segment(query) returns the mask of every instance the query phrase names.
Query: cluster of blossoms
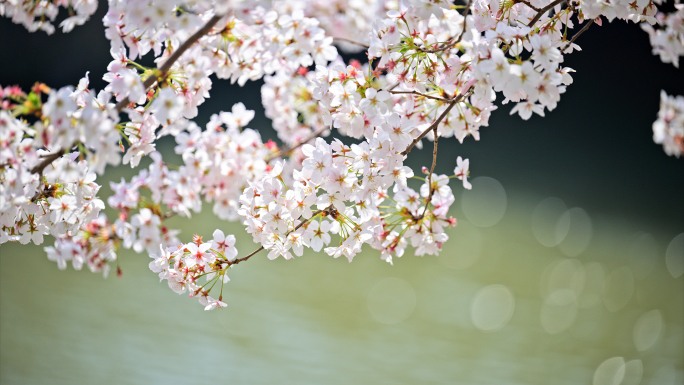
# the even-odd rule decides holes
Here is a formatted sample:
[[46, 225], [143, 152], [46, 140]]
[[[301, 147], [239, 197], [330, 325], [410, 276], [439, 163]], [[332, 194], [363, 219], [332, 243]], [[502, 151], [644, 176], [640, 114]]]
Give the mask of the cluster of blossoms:
[[684, 4], [675, 4], [677, 11], [669, 14], [659, 13], [655, 16], [661, 28], [656, 29], [648, 24], [642, 24], [642, 28], [648, 33], [654, 54], [659, 56], [662, 62], [667, 63], [672, 63], [675, 67], [679, 68], [679, 57], [684, 55]]
[[[57, 238], [69, 237], [87, 228], [93, 222], [97, 222], [100, 210], [104, 209], [104, 203], [97, 196], [100, 186], [95, 182], [97, 173], [103, 173], [107, 164], [116, 165], [120, 162], [119, 137], [116, 128], [117, 117], [113, 112], [113, 105], [107, 103], [108, 95], [103, 91], [95, 98], [87, 90], [87, 77], [76, 90], [66, 87], [56, 91], [38, 83], [28, 95], [17, 88], [4, 88], [1, 93], [3, 109], [0, 113], [0, 244], [8, 241], [41, 244], [45, 235], [51, 234]], [[34, 115], [39, 118], [31, 125], [18, 115]], [[41, 94], [48, 94], [46, 103], [41, 102]]]
[[684, 153], [684, 96], [679, 96], [675, 97], [667, 95], [664, 91], [661, 91], [660, 109], [658, 114], [658, 118], [653, 125], [653, 138], [655, 143], [662, 144], [667, 155], [673, 155], [678, 158]]
[[[219, 19], [209, 10], [200, 15], [189, 12], [177, 12], [172, 3], [137, 1], [111, 1], [109, 12], [104, 20], [111, 43], [112, 60], [103, 78], [110, 83], [105, 89], [114, 95], [118, 103], [152, 104], [128, 110], [130, 122], [125, 125], [125, 133], [131, 145], [123, 161], [135, 167], [141, 158], [155, 149], [154, 140], [165, 135], [175, 135], [184, 130], [192, 130], [192, 123], [187, 120], [197, 116], [197, 108], [209, 95], [212, 83], [209, 76], [214, 74], [220, 79], [228, 79], [241, 85], [250, 80], [256, 80], [276, 71], [283, 76], [315, 63], [326, 63], [338, 56], [331, 37], [326, 37], [317, 20], [304, 17], [300, 10], [291, 14], [281, 14], [258, 7], [249, 11], [236, 9], [221, 19], [222, 29], [203, 37], [168, 68], [164, 78], [159, 80], [157, 92], [148, 92], [141, 79], [155, 75], [159, 70], [142, 67], [133, 60], [153, 50], [161, 66], [175, 52], [187, 37], [187, 29], [197, 28], [209, 20]], [[139, 17], [145, 20], [145, 28], [141, 28]], [[202, 9], [202, 3], [195, 6]]]
[[[195, 211], [199, 211], [202, 197], [208, 202], [214, 201], [213, 211], [219, 218], [233, 221], [238, 219], [237, 211], [239, 207], [238, 200], [240, 195], [249, 182], [261, 179], [270, 166], [266, 162], [276, 147], [272, 142], [264, 144], [259, 133], [244, 126], [250, 122], [254, 115], [254, 111], [247, 110], [242, 103], [234, 105], [231, 112], [223, 112], [212, 116], [204, 132], [195, 125], [176, 136], [176, 153], [182, 154], [183, 164], [177, 172], [171, 172], [171, 179], [169, 183], [176, 191], [165, 203], [175, 211], [177, 207], [187, 201], [196, 200]], [[191, 191], [193, 196], [190, 196], [182, 191]]]
[[317, 19], [328, 36], [333, 36], [339, 39], [338, 43], [343, 50], [349, 52], [359, 52], [364, 48], [353, 43], [366, 40], [376, 17], [396, 7], [396, 1], [388, 0], [278, 0], [273, 2], [272, 7], [280, 13], [291, 13], [295, 11], [302, 11], [308, 17]]
[[[167, 280], [169, 286], [174, 292], [181, 294], [188, 291], [191, 297], [198, 297], [200, 304], [205, 306], [205, 311], [228, 306], [223, 301], [223, 284], [230, 280], [226, 271], [231, 267], [238, 252], [234, 246], [235, 240], [233, 235], [225, 236], [221, 229], [213, 232], [213, 240], [203, 243], [201, 237], [196, 236], [192, 242], [187, 244], [180, 244], [176, 247], [170, 248], [161, 247], [159, 254], [150, 253], [150, 257], [154, 259], [149, 264], [150, 269], [159, 275], [160, 281]], [[209, 295], [213, 287], [219, 280], [221, 284], [221, 292], [217, 300]], [[200, 286], [202, 276], [207, 282]]]
[[16, 0], [8, 0], [0, 2], [0, 16], [12, 17], [12, 22], [23, 25], [31, 32], [42, 30], [49, 34], [54, 33], [55, 29], [53, 23], [58, 15], [60, 6], [66, 8], [70, 15], [59, 24], [63, 32], [70, 32], [75, 26], [84, 24], [97, 9], [98, 0], [70, 0], [54, 1]]
[[[51, 163], [41, 164], [44, 158], [56, 160], [66, 153], [78, 151], [91, 170], [101, 175], [107, 165], [117, 166], [121, 159], [120, 153], [118, 116], [113, 103], [109, 103], [110, 94], [104, 91], [96, 92], [88, 89], [88, 78], [87, 73], [76, 89], [70, 86], [55, 90], [39, 83], [27, 94], [16, 88], [7, 87], [0, 92], [3, 109], [2, 127], [5, 139], [1, 147], [7, 151], [2, 163], [29, 174], [37, 174]], [[18, 117], [23, 115], [39, 118], [32, 126], [24, 119]], [[47, 93], [47, 101], [43, 102], [41, 96]], [[57, 180], [65, 180], [57, 175]]]
[[[0, 181], [0, 244], [10, 241], [17, 241], [23, 244], [31, 243], [43, 244], [45, 235], [52, 235], [55, 239], [55, 246], [45, 248], [49, 260], [55, 261], [60, 269], [66, 268], [66, 261], [72, 261], [74, 268], [79, 269], [85, 264], [94, 272], [102, 272], [107, 275], [109, 268], [109, 262], [116, 260], [116, 249], [118, 245], [118, 239], [114, 233], [114, 229], [100, 212], [105, 207], [104, 202], [97, 197], [100, 186], [94, 182], [96, 174], [90, 171], [85, 160], [78, 161], [79, 153], [71, 153], [58, 159], [44, 170], [41, 181], [37, 179], [38, 175], [22, 169], [22, 164], [10, 164], [4, 167]], [[18, 147], [10, 145], [2, 155], [7, 155], [11, 147]], [[6, 118], [0, 115], [0, 121]]]
[[[390, 264], [411, 245], [417, 255], [437, 255], [448, 238], [444, 229], [457, 223], [447, 212], [455, 200], [448, 181], [458, 178], [468, 190], [469, 160], [457, 157], [453, 176], [434, 174], [439, 138], [454, 137], [462, 143], [469, 135], [479, 141], [479, 128], [488, 126], [499, 92], [505, 102], [517, 103], [510, 111], [525, 119], [553, 110], [572, 81], [572, 69], [562, 66], [564, 55], [579, 50], [574, 40], [592, 24], [616, 18], [661, 25], [658, 29], [646, 25], [656, 54], [676, 66], [683, 52], [682, 7], [670, 15], [657, 14], [658, 1], [540, 0], [509, 1], [473, 0], [463, 7], [444, 0], [322, 2], [317, 0], [258, 2], [200, 0], [185, 3], [163, 0], [111, 0], [104, 21], [113, 59], [104, 77], [108, 84], [99, 94], [90, 89], [87, 73], [77, 86], [53, 90], [39, 83], [27, 94], [14, 87], [0, 89], [0, 242], [42, 243], [46, 234], [54, 235], [56, 244], [45, 251], [63, 269], [69, 260], [77, 270], [87, 263], [89, 270], [107, 273], [120, 247], [152, 255], [151, 269], [175, 291], [198, 297], [207, 310], [227, 305], [209, 294], [217, 281], [227, 282], [226, 270], [266, 248], [269, 258], [301, 256], [305, 247], [351, 261], [366, 243]], [[211, 75], [240, 84], [263, 78], [262, 102], [284, 147], [262, 141], [260, 133], [246, 127], [255, 115], [241, 103], [212, 116], [204, 130], [191, 121], [211, 91]], [[196, 236], [191, 243], [181, 244], [178, 231], [165, 226], [168, 218], [201, 211], [203, 202], [213, 202], [213, 211], [221, 220], [241, 220], [260, 248], [238, 259], [233, 237], [217, 230], [209, 243]], [[654, 125], [654, 140], [679, 157], [683, 148], [682, 100], [663, 95], [658, 121]], [[136, 168], [147, 155], [153, 162], [130, 180], [112, 184], [108, 205], [119, 213], [114, 222], [99, 213], [104, 208], [95, 179], [109, 165], [128, 164]], [[12, 1], [0, 3], [0, 12], [32, 28], [50, 29], [57, 5], [43, 1], [34, 7]], [[403, 163], [414, 147], [419, 148], [433, 141], [433, 162], [419, 177]], [[155, 142], [164, 135], [174, 135], [182, 162], [177, 168], [165, 164]], [[96, 3], [64, 2], [77, 13], [62, 23], [66, 31], [92, 14]], [[333, 35], [344, 50], [367, 47], [369, 63], [345, 62], [337, 55]], [[352, 145], [321, 139], [332, 131], [358, 140]], [[152, 52], [158, 67], [149, 69], [134, 61]], [[567, 32], [580, 22], [584, 27], [570, 39]]]
[[128, 182], [110, 183], [114, 194], [108, 198], [108, 205], [120, 212], [114, 224], [114, 232], [123, 247], [138, 252], [155, 253], [159, 247], [174, 247], [180, 243], [177, 237], [179, 231], [166, 227], [164, 221], [175, 214], [189, 218], [192, 212], [200, 212], [203, 201], [214, 201], [214, 213], [222, 219], [237, 220], [238, 198], [249, 181], [260, 179], [269, 167], [265, 160], [268, 154], [273, 154], [273, 145], [262, 143], [259, 133], [244, 126], [253, 118], [254, 112], [247, 109], [240, 103], [232, 107], [232, 112], [223, 112], [213, 116], [204, 131], [192, 123], [188, 128], [177, 134], [175, 151], [182, 156], [183, 164], [176, 170], [170, 170], [156, 151], [149, 154], [153, 161], [147, 169], [143, 170]]
[[[161, 243], [166, 248], [179, 244], [176, 236], [179, 231], [169, 229], [162, 223], [166, 218], [177, 214], [184, 217], [190, 217], [192, 212], [201, 211], [203, 201], [214, 201], [214, 213], [222, 219], [236, 220], [239, 196], [250, 180], [259, 180], [269, 167], [265, 160], [266, 156], [273, 153], [271, 145], [262, 143], [259, 133], [250, 129], [241, 127], [252, 119], [254, 112], [246, 110], [240, 102], [232, 108], [232, 112], [222, 112], [212, 117], [205, 131], [193, 124], [177, 135], [175, 151], [182, 156], [183, 164], [176, 170], [169, 170], [168, 165], [163, 162], [161, 154], [157, 152], [150, 153], [153, 163], [128, 182], [112, 183], [111, 187], [114, 193], [108, 200], [109, 206], [120, 211], [119, 218], [116, 223], [117, 235], [124, 240], [123, 246], [139, 252], [145, 250], [149, 253], [155, 253]], [[132, 215], [133, 210], [139, 210], [138, 214]]]
[[566, 40], [565, 29], [572, 26], [573, 7], [562, 9], [558, 5], [552, 17], [545, 13], [538, 17], [535, 4], [513, 3], [491, 3], [476, 1], [472, 7], [472, 14], [465, 17], [454, 9], [434, 11], [439, 13], [426, 19], [422, 13], [411, 9], [389, 12], [389, 18], [378, 20], [374, 26], [369, 52], [372, 57], [379, 58], [379, 66], [386, 68], [390, 82], [399, 84], [394, 92], [422, 93], [422, 110], [433, 110], [447, 99], [453, 99], [465, 85], [472, 87], [472, 97], [455, 105], [453, 118], [440, 127], [440, 136], [455, 136], [461, 141], [468, 135], [479, 138], [478, 127], [487, 126], [490, 113], [497, 108], [494, 104], [495, 92], [503, 92], [504, 104], [510, 101], [518, 103], [510, 112], [517, 113], [524, 119], [529, 119], [533, 111], [543, 117], [545, 109], [554, 109], [567, 84], [571, 84], [570, 69], [561, 67], [563, 60], [562, 50], [573, 46]]
[[[167, 228], [164, 224], [164, 220], [170, 216], [177, 213], [189, 215], [189, 211], [198, 199], [192, 199], [192, 192], [174, 187], [173, 182], [179, 178], [161, 161], [161, 156], [155, 152], [150, 156], [155, 160], [147, 169], [142, 171], [129, 182], [111, 183], [110, 186], [114, 193], [109, 197], [107, 202], [109, 206], [119, 211], [118, 217], [114, 224], [114, 231], [116, 235], [122, 242], [122, 246], [127, 249], [133, 248], [138, 253], [145, 251], [151, 253], [156, 252], [160, 244], [166, 247], [174, 246], [180, 243], [176, 236], [180, 232]], [[167, 213], [162, 212], [164, 203], [168, 209]]]
[[[116, 227], [111, 225], [103, 214], [81, 227], [75, 231], [69, 231], [56, 236], [54, 246], [46, 247], [45, 250], [49, 260], [56, 262], [59, 269], [66, 269], [68, 261], [71, 261], [74, 268], [79, 271], [85, 263], [92, 272], [102, 272], [106, 278], [110, 269], [110, 262], [116, 261], [117, 257], [116, 250], [119, 246], [120, 241], [115, 232]], [[117, 274], [121, 274], [121, 270], [117, 268]]]
[[[301, 11], [296, 11], [291, 14], [283, 14], [260, 7], [246, 11], [233, 10], [221, 20], [222, 29], [206, 36], [174, 64], [170, 72], [188, 76], [170, 76], [177, 93], [185, 96], [186, 110], [201, 103], [201, 94], [210, 88], [209, 74], [215, 74], [220, 79], [228, 79], [241, 85], [250, 80], [256, 80], [280, 70], [295, 71], [301, 66], [306, 67], [316, 63], [322, 64], [335, 58], [337, 53], [330, 37], [326, 37], [317, 20], [305, 17]], [[151, 2], [136, 0], [110, 1], [110, 9], [104, 20], [113, 55], [124, 65], [152, 50], [161, 63], [180, 46], [187, 37], [187, 31], [200, 27], [216, 14], [211, 11], [205, 11], [200, 15], [189, 12], [177, 12], [174, 2]], [[125, 68], [110, 65], [108, 77], [126, 77]], [[144, 93], [144, 89], [129, 98], [134, 101]]]
[[[239, 214], [245, 218], [244, 223], [255, 241], [269, 251], [268, 258], [274, 259], [281, 255], [286, 259], [292, 258], [291, 250], [300, 257], [305, 246], [319, 251], [331, 241], [331, 233], [340, 235], [339, 246], [324, 248], [325, 253], [336, 258], [344, 255], [350, 262], [366, 242], [381, 252], [383, 260], [392, 263], [392, 256], [402, 256], [406, 245], [405, 238], [410, 238], [417, 255], [436, 254], [448, 237], [443, 230], [446, 225], [455, 225], [455, 220], [446, 216], [454, 198], [445, 175], [430, 175], [418, 193], [407, 186], [407, 179], [415, 176], [411, 169], [403, 165], [404, 156], [401, 152], [411, 140], [390, 137], [395, 134], [378, 127], [374, 138], [357, 145], [347, 146], [336, 140], [329, 144], [319, 137], [314, 145], [306, 144], [302, 150], [305, 155], [302, 170], [293, 172], [294, 180], [288, 184], [282, 176], [282, 165], [278, 163], [267, 177], [253, 183], [239, 199], [242, 204]], [[455, 174], [467, 188], [468, 161], [463, 162], [460, 158]], [[393, 186], [394, 198], [388, 196], [388, 189]], [[391, 204], [383, 206], [388, 200]]]
[[[98, 217], [100, 210], [104, 209], [104, 203], [96, 195], [100, 186], [93, 182], [96, 174], [89, 171], [86, 161], [77, 161], [78, 154], [74, 153], [56, 160], [51, 167], [46, 170], [40, 183], [34, 175], [23, 171], [20, 164], [16, 168], [12, 166], [4, 166], [0, 186], [0, 244], [10, 241], [17, 241], [23, 244], [31, 243], [42, 244], [45, 235], [51, 234], [56, 237], [78, 231], [82, 224], [88, 223]], [[5, 117], [0, 114], [0, 122]]]
[[330, 125], [324, 121], [317, 102], [313, 97], [313, 93], [315, 85], [312, 81], [313, 72], [302, 69], [293, 75], [282, 70], [273, 75], [264, 77], [264, 84], [261, 89], [262, 100], [266, 117], [272, 120], [272, 124], [280, 140], [287, 145], [292, 145], [304, 141], [314, 133], [321, 132], [328, 129]]

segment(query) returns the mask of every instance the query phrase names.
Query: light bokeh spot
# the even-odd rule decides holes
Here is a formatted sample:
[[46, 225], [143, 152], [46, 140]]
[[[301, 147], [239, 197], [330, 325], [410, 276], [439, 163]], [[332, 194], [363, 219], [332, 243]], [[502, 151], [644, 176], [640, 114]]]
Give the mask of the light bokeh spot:
[[666, 265], [668, 270], [673, 277], [677, 278], [684, 274], [684, 232], [678, 235], [670, 242], [666, 251]]
[[623, 308], [628, 303], [632, 296], [634, 289], [634, 279], [631, 270], [627, 267], [623, 266], [616, 269], [608, 275], [605, 282], [603, 292], [603, 300], [606, 307], [610, 312], [615, 312]]
[[594, 374], [593, 381], [593, 385], [620, 385], [625, 376], [626, 365], [623, 357], [613, 357], [606, 360], [598, 366]]
[[568, 210], [565, 204], [561, 199], [555, 197], [551, 197], [545, 199], [537, 205], [532, 215], [532, 230], [535, 237], [541, 244], [547, 247], [554, 247], [563, 241], [569, 230], [570, 226], [570, 217], [562, 215]]
[[657, 341], [661, 335], [663, 324], [662, 316], [659, 310], [652, 310], [645, 313], [637, 320], [634, 327], [633, 336], [635, 346], [638, 351], [643, 351], [652, 347]]
[[386, 324], [396, 324], [401, 322], [408, 318], [415, 310], [416, 302], [416, 293], [413, 287], [407, 281], [400, 278], [392, 277], [382, 279], [372, 287], [368, 295], [367, 304], [372, 317], [378, 322]]
[[625, 367], [625, 371], [624, 378], [620, 385], [639, 385], [641, 382], [643, 374], [643, 365], [641, 359], [635, 359], [630, 361], [626, 362]]
[[494, 284], [480, 289], [474, 296], [471, 308], [471, 319], [475, 327], [486, 332], [490, 332], [498, 330], [504, 327], [508, 322], [512, 316], [514, 309], [514, 296], [508, 287], [498, 284]]
[[655, 372], [651, 378], [649, 385], [674, 385], [676, 380], [677, 375], [676, 370], [673, 366], [669, 365], [665, 365]]
[[463, 212], [468, 220], [476, 226], [481, 227], [489, 227], [495, 225], [501, 220], [505, 213], [507, 205], [507, 198], [506, 193], [502, 185], [496, 180], [492, 178], [483, 176], [472, 179], [472, 190], [464, 190], [461, 200]]
[[583, 264], [575, 259], [563, 259], [553, 264], [553, 267], [548, 275], [546, 285], [543, 285], [542, 295], [549, 303], [557, 305], [564, 305], [569, 303], [578, 299], [583, 290], [586, 278], [586, 272]]
[[455, 232], [450, 237], [448, 246], [439, 254], [438, 259], [443, 265], [453, 269], [465, 269], [473, 265], [477, 260], [481, 254], [484, 237], [482, 231], [467, 221], [459, 221]]
[[571, 257], [575, 257], [581, 254], [587, 248], [592, 237], [593, 231], [592, 223], [590, 218], [586, 211], [580, 208], [575, 207], [570, 209], [563, 214], [558, 222], [569, 222], [569, 228], [566, 235], [558, 245], [561, 252], [567, 256]]

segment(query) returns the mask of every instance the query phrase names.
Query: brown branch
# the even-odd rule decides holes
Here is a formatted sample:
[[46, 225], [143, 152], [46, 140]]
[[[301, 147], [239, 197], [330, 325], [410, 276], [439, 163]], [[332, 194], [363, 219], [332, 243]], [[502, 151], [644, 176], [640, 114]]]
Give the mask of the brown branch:
[[534, 6], [532, 4], [525, 0], [514, 0], [514, 4], [517, 3], [521, 3], [526, 5], [530, 8], [537, 12], [541, 12], [541, 9]]
[[161, 219], [168, 219], [173, 217], [179, 213], [176, 212], [171, 211], [164, 213], [161, 215]]
[[[169, 57], [159, 69], [143, 82], [145, 90], [152, 86], [159, 78], [165, 75], [182, 54], [196, 42], [200, 38], [208, 33], [213, 27], [223, 16], [217, 16], [212, 17], [202, 28], [197, 31], [176, 50]], [[64, 155], [66, 151], [62, 149], [57, 152], [45, 155], [42, 161], [29, 171], [34, 174], [39, 174], [41, 180], [44, 169], [54, 161]], [[121, 112], [130, 102], [129, 98], [127, 97], [116, 105], [117, 112]], [[33, 202], [44, 195], [43, 191], [38, 190], [32, 199]]]
[[539, 10], [533, 19], [529, 22], [527, 26], [531, 28], [544, 14], [553, 8], [557, 5], [567, 0], [556, 0], [551, 3], [545, 7]]
[[[179, 59], [181, 55], [203, 36], [210, 32], [214, 26], [224, 15], [215, 15], [208, 22], [185, 41], [177, 50], [172, 53], [162, 66], [143, 82], [144, 89], [146, 90], [152, 86], [157, 80], [166, 75], [166, 74], [174, 63]], [[126, 97], [116, 105], [117, 112], [121, 112], [127, 105], [131, 103], [130, 99]]]
[[434, 189], [431, 182], [432, 182], [431, 178], [433, 174], [437, 159], [438, 139], [439, 136], [437, 132], [437, 126], [433, 128], [435, 139], [434, 137], [433, 158], [431, 168], [428, 177], [429, 194], [426, 201], [423, 213], [417, 218], [414, 217], [414, 220], [417, 221], [424, 218], [431, 200], [434, 193]]
[[264, 250], [264, 247], [262, 246], [252, 252], [246, 256], [242, 258], [236, 259], [232, 261], [227, 261], [228, 265], [231, 266], [247, 260], [262, 250]]
[[459, 44], [463, 37], [467, 28], [466, 29], [467, 21], [467, 16], [470, 10], [472, 0], [468, 0], [465, 11], [463, 15], [464, 19], [463, 24], [463, 28], [456, 40], [441, 47], [433, 49], [424, 49], [420, 48], [418, 50], [424, 53], [435, 53], [443, 51], [452, 48], [458, 44]]
[[349, 39], [341, 37], [333, 37], [333, 40], [335, 41], [342, 41], [357, 45], [365, 48], [368, 49], [370, 48], [369, 45], [362, 43]]
[[[159, 78], [165, 75], [182, 54], [196, 42], [200, 38], [208, 33], [213, 27], [223, 16], [214, 16], [200, 29], [197, 31], [176, 50], [169, 57], [158, 70], [143, 82], [145, 90], [152, 86]], [[39, 174], [39, 180], [41, 180], [44, 169], [67, 152], [63, 149], [56, 152], [44, 155], [43, 160], [29, 171], [33, 174]], [[121, 112], [130, 102], [129, 98], [127, 97], [116, 105], [117, 112]], [[45, 192], [39, 189], [32, 198], [33, 203], [45, 195]]]
[[571, 39], [565, 46], [561, 51], [561, 53], [565, 53], [563, 52], [570, 47], [579, 36], [587, 30], [588, 30], [590, 26], [594, 23], [594, 19], [592, 19], [584, 25], [582, 29], [575, 34]]
[[[30, 201], [33, 203], [43, 198], [53, 197], [55, 195], [53, 195], [55, 191], [53, 186], [43, 186], [43, 189], [39, 188], [31, 199]], [[38, 182], [42, 184], [42, 180]]]
[[[436, 165], [437, 160], [438, 148], [438, 137], [439, 139], [438, 130], [438, 122], [434, 123], [430, 127], [433, 131], [434, 136], [433, 157], [432, 163], [428, 177], [429, 194], [426, 200], [424, 209], [422, 214], [418, 216], [414, 216], [413, 219], [416, 222], [424, 218], [427, 211], [429, 205], [434, 194], [434, 190], [431, 179]], [[457, 102], [455, 99], [450, 105], [445, 112], [448, 112]], [[465, 97], [471, 93], [471, 88], [467, 93], [460, 96]], [[442, 120], [445, 115], [444, 112], [438, 120]], [[429, 130], [423, 133], [426, 134]], [[406, 150], [410, 151], [410, 148]]]
[[[423, 212], [420, 216], [414, 216], [413, 220], [417, 222], [425, 217], [428, 207], [434, 194], [434, 190], [431, 179], [437, 162], [438, 146], [438, 124], [446, 115], [451, 108], [457, 103], [459, 98], [462, 99], [468, 96], [472, 91], [472, 87], [465, 94], [461, 95], [453, 100], [445, 112], [438, 119], [438, 120], [429, 127], [433, 130], [434, 137], [433, 156], [432, 164], [428, 176], [429, 193], [425, 203], [425, 206]], [[415, 139], [410, 148], [407, 148], [406, 153], [407, 154], [416, 142]], [[429, 130], [426, 130], [421, 136], [425, 136]]]
[[400, 82], [398, 82], [388, 87], [386, 91], [391, 91], [395, 88], [400, 85]]
[[[286, 237], [291, 233], [297, 230], [320, 214], [325, 213], [329, 214], [334, 210], [332, 206], [329, 206], [328, 208], [314, 212], [311, 217], [307, 219], [299, 224], [292, 230], [288, 231], [285, 236]], [[263, 245], [246, 256], [242, 258], [236, 259], [232, 261], [228, 261], [224, 262], [231, 266], [247, 260], [262, 250], [264, 250]]]
[[394, 94], [411, 94], [431, 99], [446, 102], [451, 102], [451, 100], [449, 99], [434, 96], [421, 93], [414, 90], [410, 91], [388, 91], [389, 93]]
[[441, 121], [447, 116], [450, 111], [456, 104], [462, 100], [468, 95], [470, 91], [465, 94], [463, 94], [449, 100], [449, 105], [435, 121], [428, 127], [416, 138], [409, 145], [401, 154], [403, 155], [407, 155], [417, 143], [425, 137], [431, 130], [435, 130]]
[[277, 153], [266, 158], [265, 161], [267, 163], [282, 156], [291, 152], [303, 145], [307, 143], [311, 140], [316, 138], [323, 134], [325, 131], [330, 130], [327, 128], [323, 128], [310, 134], [307, 138], [288, 147], [282, 149]]
[[65, 150], [62, 149], [54, 153], [44, 155], [42, 161], [37, 165], [33, 167], [30, 171], [31, 173], [36, 174], [42, 175], [44, 169], [54, 161], [60, 157], [65, 154]]

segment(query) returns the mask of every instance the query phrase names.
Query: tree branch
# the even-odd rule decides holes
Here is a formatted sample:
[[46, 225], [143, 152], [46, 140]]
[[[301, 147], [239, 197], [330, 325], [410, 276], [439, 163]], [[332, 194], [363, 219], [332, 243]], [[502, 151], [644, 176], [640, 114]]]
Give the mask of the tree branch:
[[411, 94], [431, 99], [446, 102], [451, 102], [451, 100], [445, 98], [433, 96], [425, 94], [419, 92], [414, 90], [410, 91], [395, 91], [389, 90], [388, 92], [392, 94]]
[[229, 261], [227, 262], [229, 266], [231, 266], [247, 260], [253, 256], [254, 255], [263, 250], [264, 250], [264, 247], [262, 246], [252, 252], [246, 256], [242, 258], [236, 259], [232, 261]]
[[431, 130], [435, 130], [441, 121], [447, 116], [450, 111], [455, 105], [466, 97], [470, 93], [470, 89], [469, 91], [454, 98], [449, 101], [449, 105], [435, 121], [428, 127], [416, 138], [412, 142], [401, 154], [403, 155], [407, 155], [417, 143], [425, 137]]
[[556, 0], [551, 3], [545, 7], [538, 11], [534, 18], [529, 22], [527, 26], [531, 27], [547, 12], [553, 8], [557, 5], [567, 0]]
[[561, 53], [562, 53], [571, 46], [578, 37], [587, 30], [588, 30], [590, 26], [594, 23], [594, 18], [586, 23], [585, 24], [581, 30], [577, 32], [565, 46], [561, 51]]
[[541, 12], [541, 9], [538, 8], [532, 5], [532, 4], [525, 0], [514, 0], [514, 3], [521, 3], [526, 5], [530, 8], [537, 12]]
[[435, 139], [434, 137], [433, 158], [431, 168], [428, 177], [429, 194], [426, 201], [423, 213], [417, 218], [414, 218], [415, 221], [422, 219], [425, 215], [427, 211], [428, 206], [434, 193], [434, 189], [431, 182], [431, 178], [433, 174], [437, 159], [438, 139], [437, 126], [433, 128]]
[[65, 154], [65, 150], [62, 149], [54, 153], [44, 155], [42, 161], [37, 165], [30, 170], [31, 173], [36, 174], [42, 175], [44, 169], [54, 161], [60, 157]]
[[[320, 214], [323, 213], [330, 213], [334, 210], [332, 206], [330, 206], [325, 209], [314, 212], [311, 217], [307, 219], [299, 224], [292, 230], [291, 230], [286, 233], [286, 237], [291, 233], [297, 230]], [[227, 261], [228, 265], [231, 266], [247, 260], [262, 250], [264, 250], [263, 245], [246, 256], [242, 258], [236, 259], [232, 261]]]
[[[165, 75], [182, 54], [196, 42], [200, 38], [208, 33], [213, 27], [223, 16], [216, 15], [211, 18], [204, 26], [197, 31], [176, 50], [169, 57], [158, 70], [158, 72], [152, 75], [143, 82], [145, 90], [152, 86], [159, 78]], [[30, 170], [32, 174], [38, 174], [42, 176], [43, 170], [54, 161], [65, 154], [65, 150], [62, 149], [54, 153], [50, 154], [44, 156], [41, 162]], [[129, 98], [127, 97], [116, 105], [117, 112], [121, 112], [130, 102]], [[37, 196], [41, 195], [39, 190]]]
[[368, 49], [370, 48], [369, 45], [362, 43], [349, 39], [341, 37], [333, 37], [333, 40], [336, 41], [342, 41], [357, 45], [365, 48]]
[[[385, 90], [389, 92], [393, 90], [395, 88], [400, 85], [400, 82], [397, 82], [390, 86], [386, 89]], [[384, 89], [380, 89], [380, 91], [382, 90]]]
[[[201, 28], [192, 35], [175, 51], [168, 58], [156, 72], [146, 79], [143, 83], [145, 90], [151, 87], [155, 82], [166, 74], [174, 63], [180, 58], [183, 53], [202, 37], [211, 31], [214, 26], [224, 15], [215, 15]], [[131, 102], [128, 97], [127, 97], [115, 105], [117, 112], [121, 112]]]
[[[200, 38], [209, 32], [213, 27], [223, 16], [213, 16], [202, 28], [197, 31], [174, 52], [169, 57], [157, 71], [143, 82], [145, 90], [152, 86], [158, 79], [166, 74], [178, 58]], [[43, 160], [29, 171], [33, 174], [38, 174], [40, 183], [42, 183], [42, 177], [44, 169], [66, 153], [65, 148], [53, 153], [44, 155]], [[131, 101], [127, 97], [116, 105], [117, 112], [121, 112]], [[31, 201], [34, 202], [44, 196], [45, 192], [40, 187], [33, 196]]]

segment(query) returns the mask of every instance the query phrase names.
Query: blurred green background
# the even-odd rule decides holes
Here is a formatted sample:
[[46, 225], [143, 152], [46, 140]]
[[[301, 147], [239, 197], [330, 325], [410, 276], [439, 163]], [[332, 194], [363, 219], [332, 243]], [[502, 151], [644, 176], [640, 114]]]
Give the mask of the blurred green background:
[[[147, 268], [150, 258], [127, 251], [119, 252], [123, 278], [105, 278], [87, 271], [59, 271], [39, 246], [0, 245], [0, 381], [4, 384], [173, 383], [292, 383], [615, 384], [684, 384], [684, 278], [681, 274], [684, 247], [684, 201], [684, 161], [670, 158], [651, 139], [651, 125], [657, 115], [660, 88], [672, 94], [684, 94], [683, 73], [651, 55], [647, 35], [633, 25], [615, 23], [593, 28], [578, 41], [584, 50], [567, 57], [565, 64], [579, 71], [557, 109], [527, 122], [508, 116], [509, 106], [501, 106], [482, 133], [482, 142], [444, 140], [436, 172], [450, 173], [458, 155], [470, 158], [474, 189], [466, 193], [453, 183], [456, 200], [452, 214], [460, 221], [439, 257], [415, 257], [409, 252], [390, 267], [372, 249], [356, 257], [352, 263], [310, 252], [297, 259], [269, 261], [263, 253], [232, 270], [223, 294], [229, 308], [205, 313], [196, 300], [176, 295]], [[0, 86], [18, 84], [27, 89], [37, 80], [54, 87], [75, 84], [89, 70], [92, 89], [104, 88], [101, 78], [110, 59], [100, 20], [107, 8], [102, 4], [95, 18], [69, 35], [27, 34], [23, 28], [0, 18]], [[258, 113], [251, 125], [269, 139], [275, 136], [260, 107], [259, 82], [240, 88], [215, 81], [210, 98], [200, 109], [200, 126], [214, 113], [240, 101]], [[256, 248], [239, 224], [218, 221], [208, 208], [190, 220], [171, 218], [168, 225], [183, 229], [182, 241], [196, 233], [209, 237], [216, 227], [235, 235], [241, 255]], [[106, 171], [100, 196], [109, 195], [108, 181], [138, 172], [124, 167]], [[410, 161], [415, 170], [430, 161], [431, 151], [413, 152]], [[171, 152], [168, 140], [160, 150]]]

